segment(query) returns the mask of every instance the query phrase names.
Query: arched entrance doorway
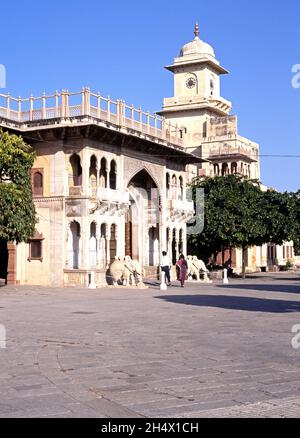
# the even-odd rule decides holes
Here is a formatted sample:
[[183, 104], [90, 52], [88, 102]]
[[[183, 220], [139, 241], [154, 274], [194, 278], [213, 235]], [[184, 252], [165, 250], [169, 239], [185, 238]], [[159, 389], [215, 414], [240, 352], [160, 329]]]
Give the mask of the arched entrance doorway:
[[125, 253], [135, 260], [138, 260], [142, 266], [157, 266], [159, 262], [159, 224], [160, 220], [159, 211], [159, 197], [158, 188], [153, 179], [147, 171], [143, 169], [134, 176], [130, 181], [128, 185], [128, 189], [130, 194], [130, 206], [127, 213], [125, 228]]

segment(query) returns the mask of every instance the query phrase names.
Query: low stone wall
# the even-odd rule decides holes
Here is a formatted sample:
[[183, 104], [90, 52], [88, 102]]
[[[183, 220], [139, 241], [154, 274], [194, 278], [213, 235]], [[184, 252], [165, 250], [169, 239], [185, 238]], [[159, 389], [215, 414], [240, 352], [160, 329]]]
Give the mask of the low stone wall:
[[[75, 270], [71, 269], [64, 269], [64, 286], [83, 287], [88, 287], [90, 280], [90, 276], [91, 270], [79, 269]], [[99, 270], [95, 269], [95, 280], [96, 286], [102, 287], [107, 285], [106, 274], [103, 270]]]

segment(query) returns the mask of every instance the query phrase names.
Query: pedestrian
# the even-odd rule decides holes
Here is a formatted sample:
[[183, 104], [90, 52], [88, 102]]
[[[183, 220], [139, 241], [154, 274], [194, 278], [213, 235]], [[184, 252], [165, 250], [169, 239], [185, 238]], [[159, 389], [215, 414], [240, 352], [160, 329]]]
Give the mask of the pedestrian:
[[180, 281], [181, 286], [183, 289], [185, 281], [187, 278], [187, 273], [188, 267], [187, 262], [185, 259], [184, 255], [181, 255], [179, 259], [176, 263], [177, 280]]
[[170, 261], [166, 251], [162, 252], [161, 267], [162, 272], [166, 273], [165, 274], [165, 278], [168, 286], [171, 286], [170, 271]]
[[232, 265], [232, 261], [230, 257], [224, 264], [223, 266], [228, 272], [228, 276], [231, 277], [232, 277], [233, 273]]

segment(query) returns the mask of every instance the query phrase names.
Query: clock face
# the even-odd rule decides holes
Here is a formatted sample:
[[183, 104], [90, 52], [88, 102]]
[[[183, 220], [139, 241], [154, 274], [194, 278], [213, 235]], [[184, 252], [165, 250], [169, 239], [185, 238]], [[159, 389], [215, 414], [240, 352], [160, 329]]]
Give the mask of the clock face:
[[191, 77], [187, 79], [186, 84], [187, 88], [191, 89], [191, 88], [195, 87], [196, 83], [196, 82], [195, 78]]

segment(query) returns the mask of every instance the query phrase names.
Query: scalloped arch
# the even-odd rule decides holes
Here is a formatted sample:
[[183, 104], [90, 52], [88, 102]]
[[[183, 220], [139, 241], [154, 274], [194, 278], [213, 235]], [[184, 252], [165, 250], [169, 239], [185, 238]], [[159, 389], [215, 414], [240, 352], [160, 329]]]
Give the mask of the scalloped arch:
[[137, 169], [135, 169], [132, 173], [127, 179], [126, 183], [126, 187], [128, 187], [132, 179], [142, 171], [145, 170], [153, 180], [155, 183], [157, 187], [159, 194], [160, 197], [161, 195], [161, 187], [159, 182], [157, 178], [153, 173], [148, 167], [149, 166], [142, 165]]

